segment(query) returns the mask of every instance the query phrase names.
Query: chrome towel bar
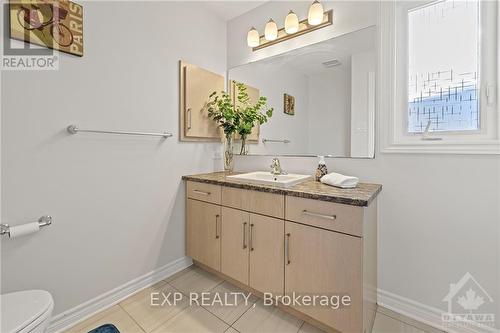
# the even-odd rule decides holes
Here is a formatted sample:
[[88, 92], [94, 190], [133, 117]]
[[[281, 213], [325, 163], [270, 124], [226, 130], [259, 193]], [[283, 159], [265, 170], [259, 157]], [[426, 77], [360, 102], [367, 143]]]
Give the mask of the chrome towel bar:
[[122, 131], [118, 131], [98, 130], [82, 129], [77, 127], [76, 125], [71, 125], [67, 127], [67, 131], [71, 134], [76, 134], [80, 132], [92, 133], [115, 134], [128, 135], [149, 136], [153, 136], [167, 138], [171, 137], [174, 135], [171, 133], [166, 132], [160, 133], [140, 132]]
[[263, 138], [262, 141], [262, 143], [271, 142], [286, 143], [284, 144], [289, 143], [291, 142], [291, 141], [287, 139], [278, 140], [272, 139], [267, 139]]
[[[45, 216], [41, 216], [38, 220], [39, 228], [45, 227], [51, 225], [52, 223], [52, 217], [48, 215], [43, 215]], [[7, 224], [0, 224], [0, 235], [9, 234], [10, 234], [10, 226]]]

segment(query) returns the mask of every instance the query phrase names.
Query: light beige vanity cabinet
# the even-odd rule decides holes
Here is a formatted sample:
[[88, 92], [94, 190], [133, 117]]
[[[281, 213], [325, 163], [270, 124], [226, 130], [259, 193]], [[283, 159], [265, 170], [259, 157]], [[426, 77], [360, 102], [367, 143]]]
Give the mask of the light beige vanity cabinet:
[[283, 291], [283, 275], [284, 271], [283, 262], [284, 255], [283, 240], [283, 234], [284, 220], [251, 213], [245, 211], [222, 206], [222, 213], [221, 272], [231, 278], [262, 292], [271, 292], [281, 295]]
[[285, 232], [287, 239], [287, 259], [285, 267], [285, 294], [292, 295], [293, 292], [306, 295], [349, 295], [352, 303], [351, 307], [333, 311], [327, 307], [312, 307], [304, 306], [296, 309], [342, 332], [361, 332], [363, 324], [362, 319], [362, 244], [361, 238], [325, 230], [310, 226], [286, 221]]
[[220, 261], [221, 247], [220, 228], [221, 208], [220, 206], [188, 198], [187, 203], [186, 218], [187, 222], [186, 227], [186, 243], [187, 255], [200, 262], [216, 270], [220, 270]]
[[284, 282], [283, 278], [284, 270], [283, 264], [284, 260], [283, 231], [284, 225], [284, 220], [250, 213], [250, 244], [249, 248], [250, 258], [250, 265], [249, 286], [254, 289], [263, 292], [270, 292], [276, 295], [283, 295]]
[[[257, 186], [253, 187], [229, 182], [225, 177], [217, 174], [202, 175], [187, 177], [186, 233], [187, 253], [199, 265], [259, 295], [270, 291], [274, 296], [303, 295], [350, 296], [350, 305], [335, 310], [326, 306], [299, 306], [280, 304], [283, 309], [324, 330], [335, 332], [362, 333], [371, 331], [376, 309], [377, 270], [376, 265], [376, 196], [382, 187], [374, 184], [360, 185], [359, 193], [362, 199], [358, 199], [355, 195], [312, 183], [309, 196], [307, 184], [301, 187], [305, 191], [267, 189]], [[223, 177], [219, 185], [216, 181], [206, 182], [214, 177]], [[353, 202], [349, 204], [337, 203], [332, 200]], [[318, 185], [326, 194], [318, 195]]]
[[222, 207], [223, 214], [222, 225], [224, 232], [222, 240], [221, 265], [221, 272], [234, 279], [244, 284], [248, 284], [249, 272], [249, 254], [248, 250], [249, 224], [249, 213], [243, 211], [225, 207]]

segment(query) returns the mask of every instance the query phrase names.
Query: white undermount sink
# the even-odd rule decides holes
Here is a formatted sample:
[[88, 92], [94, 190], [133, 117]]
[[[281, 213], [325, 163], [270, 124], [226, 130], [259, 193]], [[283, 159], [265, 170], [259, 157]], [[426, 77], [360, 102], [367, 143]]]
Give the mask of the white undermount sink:
[[274, 175], [269, 172], [263, 171], [256, 171], [258, 172], [253, 172], [235, 175], [226, 177], [230, 179], [239, 182], [247, 183], [267, 185], [272, 185], [280, 187], [289, 188], [300, 183], [310, 179], [311, 175], [292, 174], [278, 175]]

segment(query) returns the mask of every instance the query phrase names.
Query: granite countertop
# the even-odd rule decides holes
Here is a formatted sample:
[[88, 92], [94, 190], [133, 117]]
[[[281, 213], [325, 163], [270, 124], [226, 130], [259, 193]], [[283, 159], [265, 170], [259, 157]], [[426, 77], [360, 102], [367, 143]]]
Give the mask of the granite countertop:
[[334, 187], [318, 182], [313, 179], [303, 182], [290, 188], [284, 188], [271, 185], [265, 185], [245, 183], [233, 180], [226, 176], [238, 174], [234, 173], [230, 174], [225, 172], [216, 172], [207, 174], [189, 175], [183, 176], [182, 179], [192, 181], [219, 185], [238, 188], [286, 195], [318, 200], [365, 207], [370, 204], [382, 189], [382, 185], [367, 183], [359, 183], [357, 187], [353, 189], [345, 189]]

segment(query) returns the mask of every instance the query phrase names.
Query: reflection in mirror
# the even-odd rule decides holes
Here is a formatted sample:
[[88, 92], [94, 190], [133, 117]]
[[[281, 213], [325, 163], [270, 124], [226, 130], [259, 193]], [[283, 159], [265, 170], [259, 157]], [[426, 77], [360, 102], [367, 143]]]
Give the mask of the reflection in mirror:
[[353, 157], [374, 158], [375, 85], [376, 59], [376, 26], [363, 29], [272, 57], [233, 68], [229, 70], [229, 80], [242, 82], [258, 91], [260, 95], [268, 97], [268, 105], [274, 108], [274, 113], [269, 122], [252, 132], [254, 140], [249, 141], [249, 155], [329, 155], [337, 157]]

